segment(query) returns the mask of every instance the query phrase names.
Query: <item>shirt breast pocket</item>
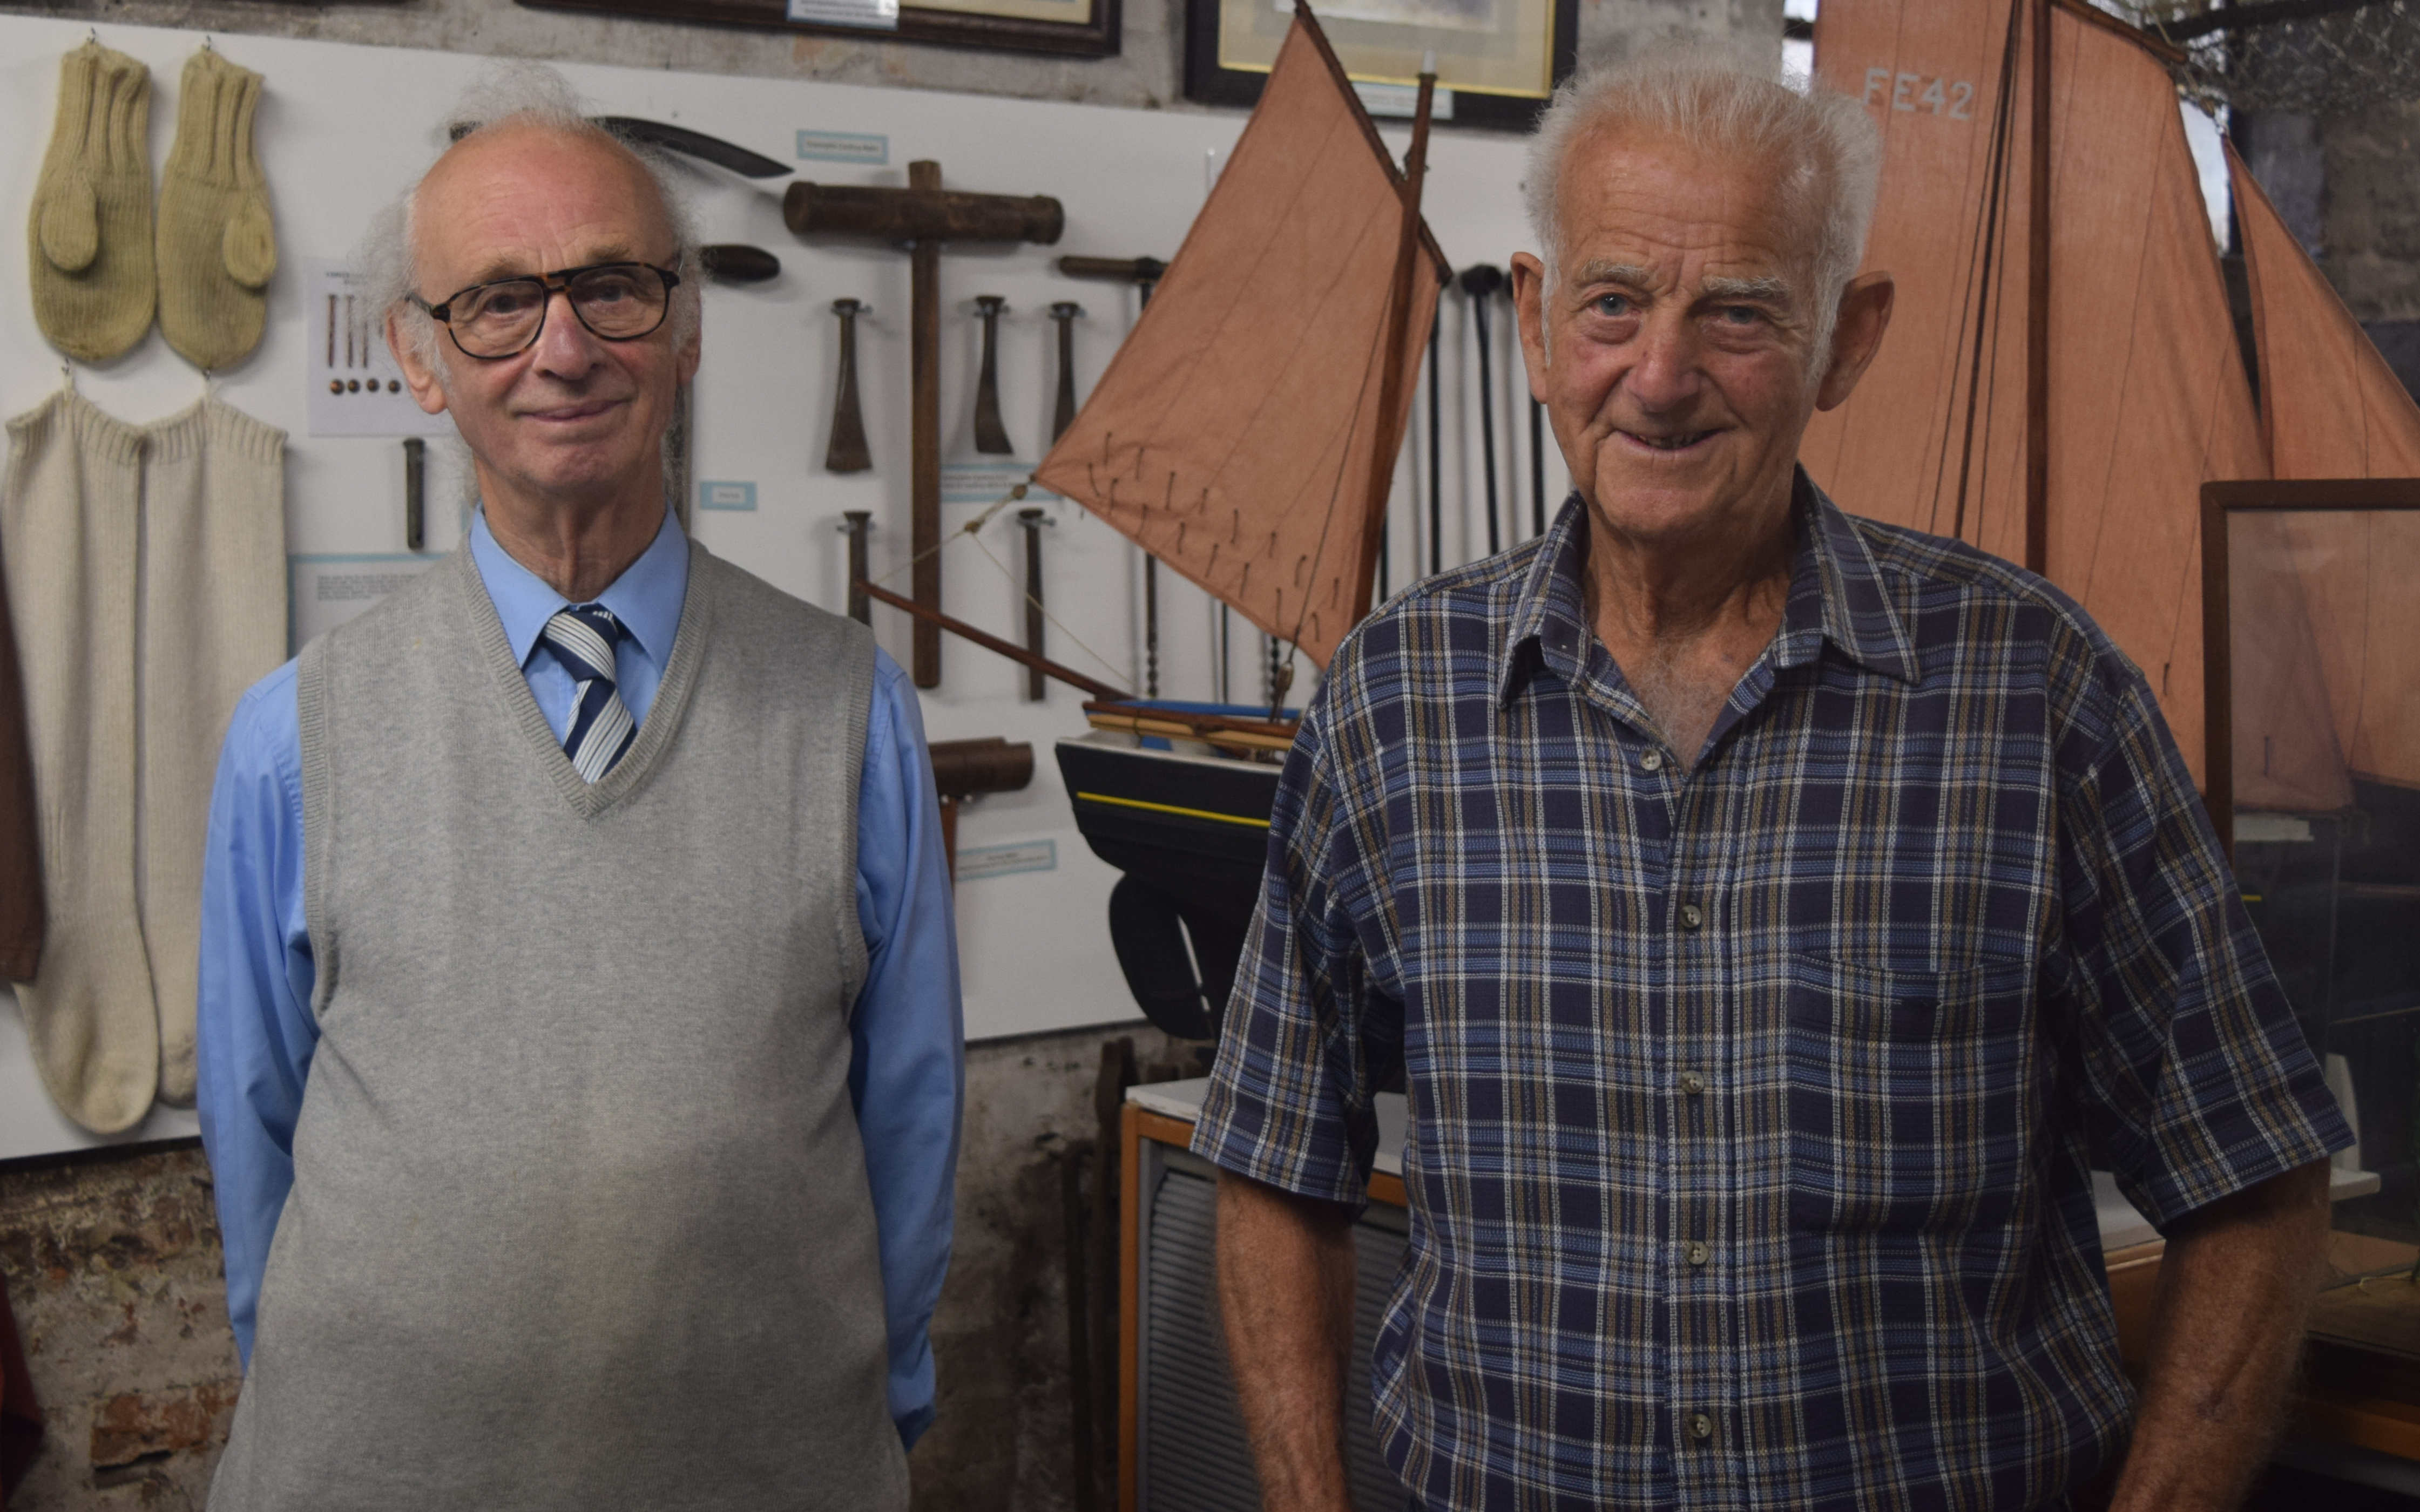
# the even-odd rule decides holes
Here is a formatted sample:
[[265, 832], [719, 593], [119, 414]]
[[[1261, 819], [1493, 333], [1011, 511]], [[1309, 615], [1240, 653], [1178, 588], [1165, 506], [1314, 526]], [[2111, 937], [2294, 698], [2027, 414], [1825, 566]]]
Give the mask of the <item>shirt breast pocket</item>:
[[2006, 1222], [2016, 1204], [2025, 1168], [2035, 1067], [2031, 969], [2012, 959], [1939, 970], [1793, 956], [1787, 994], [1788, 1089], [1791, 1159], [1790, 1211], [1793, 1227], [1837, 1231], [1958, 1232]]

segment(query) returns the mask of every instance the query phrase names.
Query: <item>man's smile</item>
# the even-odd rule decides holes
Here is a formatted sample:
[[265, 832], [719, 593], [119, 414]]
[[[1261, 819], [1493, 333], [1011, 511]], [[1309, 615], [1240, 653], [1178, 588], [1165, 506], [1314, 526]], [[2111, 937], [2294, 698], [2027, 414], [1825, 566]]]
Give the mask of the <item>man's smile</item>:
[[1667, 455], [1691, 452], [1719, 432], [1714, 429], [1705, 429], [1652, 433], [1615, 427], [1614, 434], [1637, 448]]

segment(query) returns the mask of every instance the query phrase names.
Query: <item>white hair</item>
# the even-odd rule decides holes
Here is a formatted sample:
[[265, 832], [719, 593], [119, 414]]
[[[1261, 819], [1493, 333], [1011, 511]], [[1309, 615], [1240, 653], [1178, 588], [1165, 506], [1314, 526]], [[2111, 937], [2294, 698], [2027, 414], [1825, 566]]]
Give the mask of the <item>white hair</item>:
[[[696, 229], [671, 162], [653, 147], [629, 141], [590, 119], [567, 82], [554, 69], [526, 61], [499, 64], [467, 90], [445, 122], [448, 147], [469, 136], [503, 127], [533, 127], [612, 146], [640, 165], [653, 184], [675, 241], [672, 268], [680, 277], [667, 317], [676, 347], [695, 332], [699, 317], [700, 268]], [[412, 184], [374, 216], [354, 262], [363, 275], [367, 306], [382, 319], [391, 313], [422, 363], [442, 378], [446, 368], [439, 359], [439, 324], [407, 297], [415, 292], [441, 300], [447, 291], [420, 291], [413, 219], [418, 193], [435, 161]]]
[[1559, 208], [1563, 177], [1576, 147], [1601, 133], [1628, 134], [1779, 166], [1786, 210], [1811, 234], [1815, 339], [1808, 362], [1818, 375], [1824, 369], [1840, 298], [1861, 261], [1875, 201], [1882, 152], [1880, 132], [1856, 100], [1809, 83], [1802, 93], [1767, 68], [1702, 45], [1654, 52], [1578, 73], [1559, 87], [1541, 117], [1531, 141], [1523, 188], [1526, 208], [1545, 266], [1544, 293], [1555, 290], [1562, 254]]

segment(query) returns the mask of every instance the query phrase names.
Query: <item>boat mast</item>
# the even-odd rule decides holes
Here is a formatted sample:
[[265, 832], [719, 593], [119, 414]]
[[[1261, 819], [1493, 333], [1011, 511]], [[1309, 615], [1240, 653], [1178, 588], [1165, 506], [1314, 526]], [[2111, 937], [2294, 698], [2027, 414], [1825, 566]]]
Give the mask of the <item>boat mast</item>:
[[2049, 480], [2049, 395], [2050, 326], [2052, 52], [2051, 23], [2055, 0], [2011, 0], [2031, 9], [2032, 54], [2030, 71], [2030, 195], [2028, 275], [2024, 567], [2038, 574], [2047, 573], [2047, 509]]
[[1434, 93], [1436, 81], [1434, 53], [1424, 56], [1411, 136], [1399, 192], [1403, 211], [1383, 343], [1380, 400], [1354, 587], [1353, 623], [1357, 623], [1370, 612], [1377, 556], [1383, 542], [1386, 517], [1402, 437], [1404, 351], [1410, 320], [1414, 261], [1422, 239], [1421, 196]]

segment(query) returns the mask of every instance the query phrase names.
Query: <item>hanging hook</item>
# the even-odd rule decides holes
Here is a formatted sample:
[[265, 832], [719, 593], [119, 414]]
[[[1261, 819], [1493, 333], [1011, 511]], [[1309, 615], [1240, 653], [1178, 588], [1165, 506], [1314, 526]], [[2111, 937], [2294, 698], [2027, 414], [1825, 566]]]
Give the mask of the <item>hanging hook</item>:
[[92, 45], [100, 45], [96, 27], [87, 27], [88, 43]]
[[62, 362], [61, 368], [64, 385], [70, 393], [73, 394], [79, 393], [71, 362]]
[[206, 34], [201, 45], [203, 52], [215, 52], [213, 39], [209, 34]]

